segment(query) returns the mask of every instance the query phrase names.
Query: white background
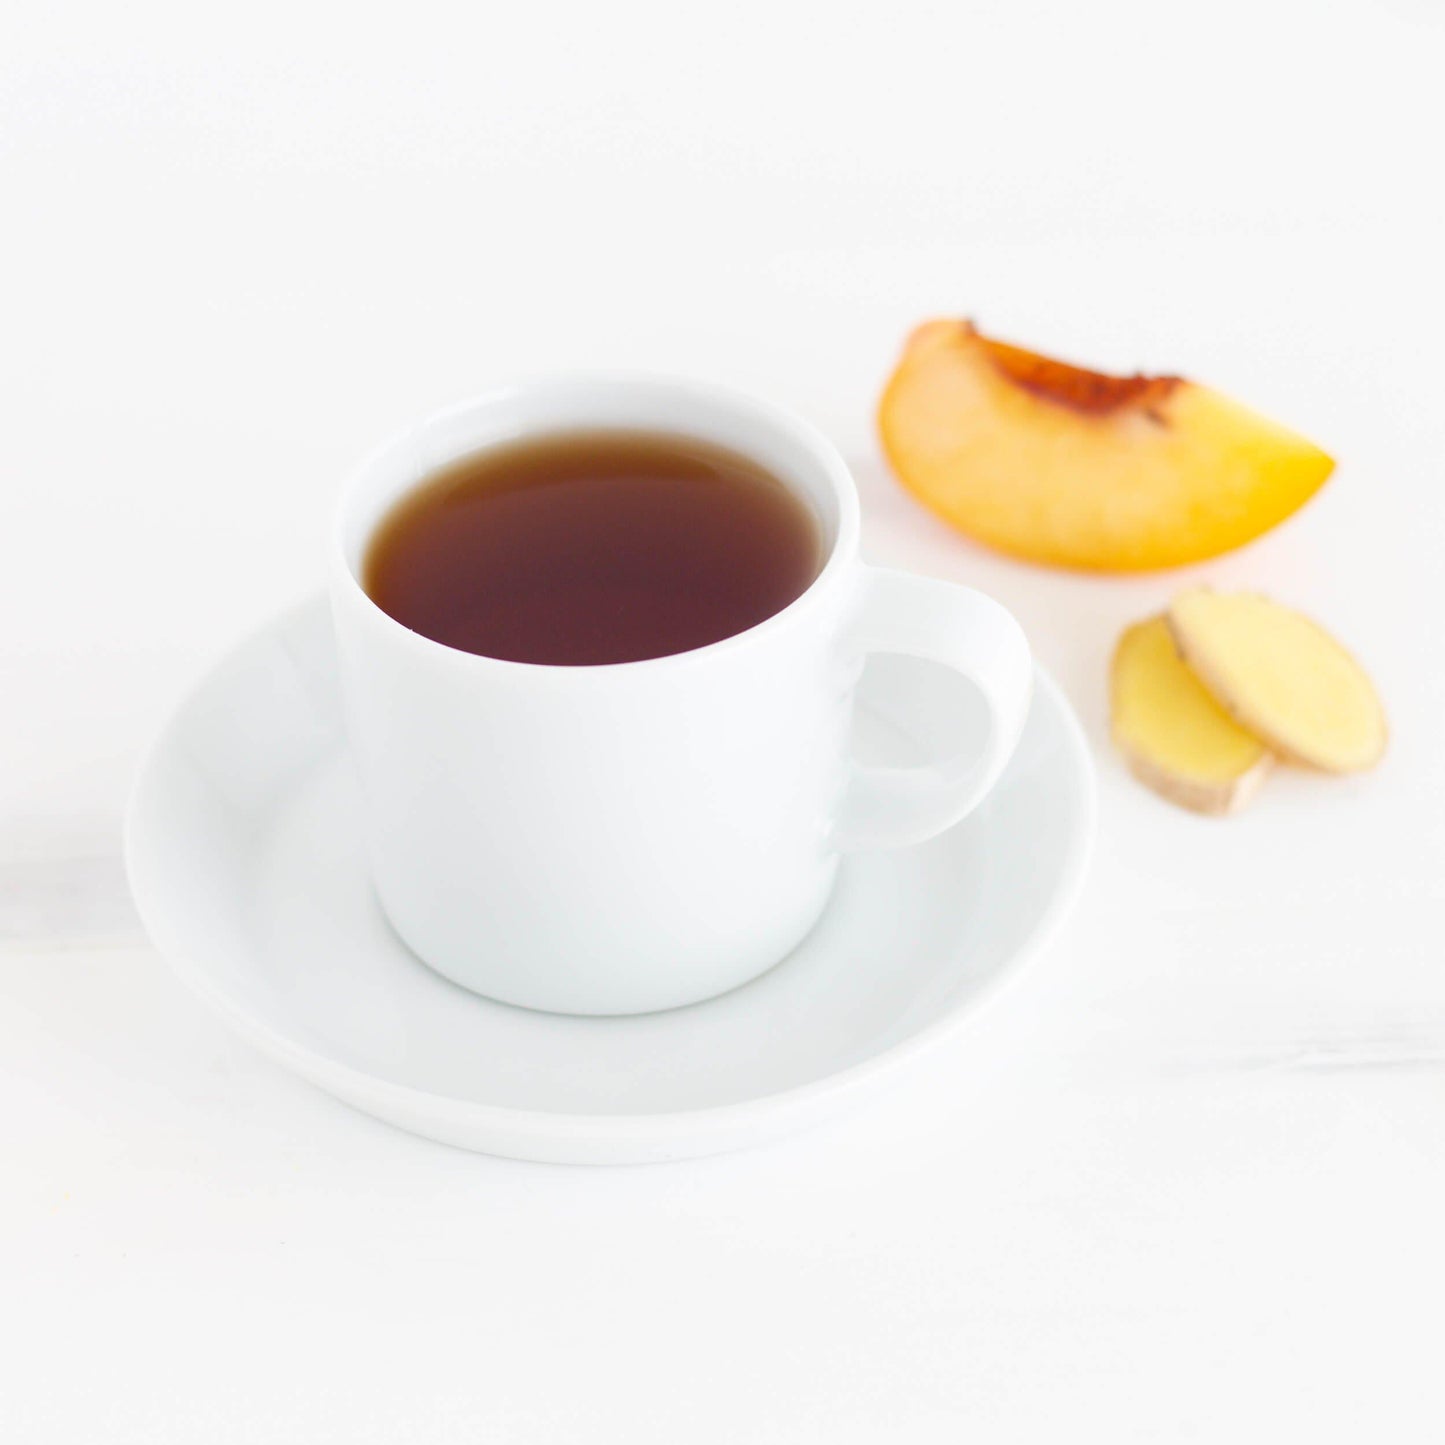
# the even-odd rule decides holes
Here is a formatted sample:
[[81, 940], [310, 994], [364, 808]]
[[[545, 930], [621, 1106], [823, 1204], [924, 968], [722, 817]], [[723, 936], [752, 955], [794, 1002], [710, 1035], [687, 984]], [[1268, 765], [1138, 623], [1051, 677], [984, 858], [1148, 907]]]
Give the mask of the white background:
[[[1164, 3], [599, 3], [178, 6], [10, 2], [0, 18], [0, 1146], [0, 1437], [13, 1442], [676, 1442], [1439, 1441], [1445, 1434], [1445, 766], [1441, 625], [1445, 564], [1445, 24], [1433, 0]], [[222, 645], [315, 587], [329, 500], [358, 453], [413, 416], [505, 375], [589, 362], [672, 368], [739, 383], [802, 409], [844, 447], [865, 494], [867, 555], [986, 587], [1015, 609], [1082, 714], [1102, 770], [1101, 846], [1084, 902], [1059, 946], [1003, 1004], [859, 1115], [766, 1151], [682, 1165], [596, 1172], [478, 1158], [395, 1133], [299, 1083], [231, 1037], [174, 983], [131, 916], [118, 863], [118, 821], [135, 756], [184, 685]], [[1100, 365], [1174, 370], [1218, 384], [1316, 437], [1341, 459], [1337, 477], [1300, 518], [1215, 566], [1140, 580], [1079, 579], [992, 559], [943, 528], [887, 479], [870, 426], [871, 405], [909, 325], [931, 314], [973, 315], [998, 333]], [[1235, 821], [1176, 813], [1128, 780], [1106, 743], [1103, 670], [1117, 630], [1196, 577], [1266, 589], [1323, 617], [1371, 666], [1393, 715], [1393, 750], [1380, 772], [1340, 783], [1283, 774]]]

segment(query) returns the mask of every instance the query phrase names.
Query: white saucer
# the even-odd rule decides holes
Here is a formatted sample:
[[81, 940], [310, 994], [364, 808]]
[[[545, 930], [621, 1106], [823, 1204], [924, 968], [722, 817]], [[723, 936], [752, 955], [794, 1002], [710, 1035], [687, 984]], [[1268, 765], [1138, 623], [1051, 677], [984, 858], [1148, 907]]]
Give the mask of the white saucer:
[[[654, 1161], [716, 1152], [776, 1137], [835, 1111], [885, 1080], [893, 1068], [957, 1033], [983, 1000], [1053, 937], [1078, 894], [1094, 833], [1093, 765], [1075, 717], [1055, 685], [1041, 673], [1023, 741], [1001, 784], [977, 813], [947, 834], [918, 848], [846, 859], [835, 897], [814, 935], [771, 973], [723, 997], [672, 1012], [624, 1018], [576, 1018], [530, 1012], [478, 998], [433, 974], [392, 935], [371, 898], [358, 838], [358, 800], [340, 732], [329, 614], [320, 598], [268, 625], [225, 657], [183, 703], [143, 764], [127, 822], [127, 861], [136, 901], [152, 938], [182, 976], [244, 1036], [345, 1102], [408, 1130], [462, 1147], [526, 1159], [590, 1163]], [[858, 751], [875, 761], [918, 762], [972, 721], [968, 695], [943, 671], [893, 658], [870, 662], [859, 710]], [[900, 722], [928, 715], [930, 737]]]

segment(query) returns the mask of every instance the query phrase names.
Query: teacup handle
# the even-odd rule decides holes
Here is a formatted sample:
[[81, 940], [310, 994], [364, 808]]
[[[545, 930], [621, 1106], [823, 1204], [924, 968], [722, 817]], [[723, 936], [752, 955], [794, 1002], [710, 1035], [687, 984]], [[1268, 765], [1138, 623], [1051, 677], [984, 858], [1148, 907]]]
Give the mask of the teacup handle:
[[1029, 647], [1021, 627], [1008, 611], [984, 594], [962, 586], [894, 570], [865, 567], [861, 595], [849, 643], [864, 653], [893, 653], [935, 661], [964, 676], [981, 692], [989, 713], [989, 734], [981, 754], [959, 753], [931, 766], [907, 768], [857, 766], [844, 797], [828, 844], [839, 851], [882, 849], [919, 842], [942, 832], [970, 813], [997, 782], [1020, 737], [1031, 697], [1033, 670]]

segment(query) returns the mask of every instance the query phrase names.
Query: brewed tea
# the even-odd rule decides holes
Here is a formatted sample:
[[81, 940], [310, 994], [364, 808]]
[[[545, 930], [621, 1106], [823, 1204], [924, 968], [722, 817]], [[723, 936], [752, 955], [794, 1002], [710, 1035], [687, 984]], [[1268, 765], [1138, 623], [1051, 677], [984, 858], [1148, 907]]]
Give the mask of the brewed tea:
[[591, 665], [637, 661], [697, 649], [746, 630], [786, 607], [804, 592], [821, 569], [823, 549], [820, 527], [810, 508], [784, 482], [744, 455], [688, 437], [660, 433], [607, 431], [558, 434], [499, 446], [460, 459], [421, 482], [388, 513], [372, 538], [363, 566], [364, 589], [383, 610], [410, 629], [447, 646], [490, 657], [529, 663]]

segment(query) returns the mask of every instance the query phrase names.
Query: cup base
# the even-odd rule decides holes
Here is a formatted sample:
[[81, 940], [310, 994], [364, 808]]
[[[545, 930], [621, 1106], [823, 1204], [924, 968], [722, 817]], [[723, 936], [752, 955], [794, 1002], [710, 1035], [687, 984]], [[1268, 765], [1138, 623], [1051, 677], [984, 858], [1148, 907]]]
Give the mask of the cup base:
[[[754, 981], [785, 961], [818, 926], [832, 898], [837, 880], [836, 859], [827, 872], [824, 886], [799, 917], [790, 918], [785, 929], [776, 929], [745, 961], [726, 968], [709, 968], [705, 980], [693, 975], [687, 987], [620, 985], [597, 981], [580, 994], [576, 978], [515, 987], [496, 976], [502, 971], [470, 958], [457, 965], [437, 956], [431, 957], [413, 942], [386, 904], [380, 890], [373, 885], [372, 892], [383, 919], [399, 941], [417, 961], [459, 987], [488, 1000], [531, 1011], [574, 1017], [625, 1017], [664, 1012], [708, 1001]], [[505, 971], [516, 976], [525, 975], [526, 969], [510, 968]]]

